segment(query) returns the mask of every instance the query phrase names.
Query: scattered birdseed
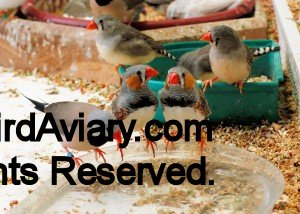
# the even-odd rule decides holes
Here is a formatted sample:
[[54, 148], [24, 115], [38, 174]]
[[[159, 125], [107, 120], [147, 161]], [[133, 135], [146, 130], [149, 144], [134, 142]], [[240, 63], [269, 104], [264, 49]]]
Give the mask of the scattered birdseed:
[[53, 87], [51, 88], [47, 90], [46, 89], [47, 94], [52, 95], [58, 94], [59, 92], [59, 90], [55, 87]]
[[0, 94], [8, 94], [9, 97], [18, 97], [19, 95], [18, 91], [16, 90], [18, 89], [7, 89], [9, 90], [1, 91], [0, 90]]
[[272, 1], [273, 0], [260, 0], [260, 2], [262, 6], [264, 12], [265, 12], [267, 19], [267, 37], [270, 39], [274, 39], [272, 40], [278, 41], [278, 34], [276, 25], [276, 21], [275, 17], [274, 12]]
[[[298, 117], [298, 107], [296, 97], [296, 92], [290, 74], [284, 70], [284, 75], [285, 81], [280, 84], [279, 105], [279, 113], [280, 119], [275, 123], [271, 124], [267, 121], [263, 121], [258, 124], [254, 124], [247, 126], [234, 125], [228, 126], [221, 125], [214, 127], [213, 136], [214, 142], [238, 146], [265, 158], [277, 166], [281, 171], [285, 178], [285, 186], [284, 193], [273, 209], [273, 214], [290, 213], [300, 213], [300, 200], [299, 196], [300, 192], [300, 125]], [[80, 89], [83, 94], [90, 92], [96, 93], [107, 101], [106, 108], [110, 105], [110, 103], [117, 94], [119, 89], [114, 86], [96, 83], [91, 81], [59, 76], [47, 76], [47, 74], [42, 72], [35, 72], [18, 70], [14, 71], [11, 69], [5, 69], [4, 72], [14, 72], [15, 76], [28, 76], [33, 74], [37, 77], [47, 77], [53, 83], [59, 86], [63, 86], [73, 90]], [[278, 41], [277, 31], [273, 8], [271, 0], [260, 0], [267, 16], [268, 26], [267, 32], [268, 38]], [[296, 21], [299, 20], [299, 1], [295, 0], [288, 0], [290, 6]], [[199, 204], [196, 203], [191, 206], [196, 212], [212, 205]], [[173, 213], [171, 211], [160, 209], [157, 213]], [[17, 201], [12, 201], [12, 204], [16, 205]], [[93, 98], [90, 102], [97, 102]], [[114, 188], [112, 185], [110, 188]]]
[[293, 14], [294, 18], [295, 21], [299, 30], [300, 30], [300, 1], [298, 0], [287, 0], [289, 6]]
[[[286, 186], [282, 197], [274, 207], [273, 213], [295, 213], [300, 212], [299, 194], [300, 188], [299, 184], [300, 178], [300, 169], [299, 165], [300, 155], [300, 126], [297, 112], [297, 101], [294, 95], [295, 91], [291, 80], [290, 74], [284, 70], [285, 81], [280, 85], [279, 104], [279, 113], [280, 119], [275, 123], [271, 124], [267, 121], [263, 121], [258, 124], [254, 124], [247, 126], [236, 125], [224, 126], [221, 124], [215, 127], [213, 131], [213, 142], [227, 144], [247, 149], [247, 150], [263, 157], [275, 164], [282, 172], [285, 178]], [[74, 79], [63, 77], [48, 77], [51, 82], [61, 86], [65, 86], [73, 90], [85, 87], [86, 91], [81, 93], [94, 92], [100, 95], [98, 97], [104, 97], [107, 101], [107, 106], [109, 106], [112, 98], [117, 94], [118, 88], [108, 85], [105, 88], [93, 82], [79, 79]], [[31, 73], [18, 71], [16, 72], [20, 76], [27, 76]], [[45, 77], [40, 72], [38, 76]], [[154, 126], [153, 132], [158, 131]], [[11, 70], [5, 72], [15, 72]], [[108, 188], [114, 188], [113, 185]]]
[[139, 21], [161, 21], [166, 20], [165, 11], [162, 11], [162, 13], [157, 12], [157, 10], [153, 7], [146, 4], [145, 5], [144, 10], [147, 12], [144, 14], [140, 14]]
[[252, 77], [247, 80], [247, 82], [271, 82], [271, 81], [267, 76], [263, 75], [262, 76], [256, 77]]
[[12, 200], [12, 202], [11, 200], [9, 204], [10, 206], [11, 207], [15, 206], [19, 203], [18, 200]]
[[[113, 185], [107, 186], [96, 183], [88, 187], [95, 196], [95, 201], [101, 201], [109, 191], [127, 195], [128, 194], [132, 196], [132, 200], [129, 200], [133, 207], [132, 209], [145, 207], [153, 205], [159, 208], [159, 213], [174, 213], [174, 209], [181, 209], [188, 213], [203, 213], [207, 211], [209, 213], [215, 213], [219, 209], [228, 209], [224, 207], [224, 200], [226, 205], [232, 200], [234, 201], [230, 207], [233, 211], [243, 211], [240, 213], [248, 213], [262, 201], [262, 196], [263, 186], [254, 181], [250, 181], [246, 179], [238, 179], [241, 177], [249, 176], [249, 171], [240, 172], [239, 176], [229, 176], [224, 178], [217, 173], [217, 169], [230, 170], [228, 165], [218, 162], [207, 162], [207, 175], [210, 177], [218, 176], [214, 179], [218, 182], [218, 185], [212, 186], [204, 186], [200, 185], [194, 186], [186, 181], [180, 186], [172, 186], [168, 184], [167, 176], [163, 175], [160, 182], [160, 186], [155, 186], [148, 171], [144, 171], [143, 178], [143, 185], [132, 184], [128, 189], [117, 182], [113, 183]], [[188, 159], [175, 160], [171, 158], [167, 159], [158, 158], [151, 161], [156, 171], [161, 162], [167, 163], [167, 166], [175, 162], [179, 163], [185, 168], [186, 168], [195, 161]], [[195, 178], [199, 178], [200, 172], [195, 170], [191, 176]], [[137, 163], [131, 163], [137, 170]], [[126, 180], [127, 176], [122, 178]], [[165, 209], [160, 209], [161, 207], [165, 207]]]

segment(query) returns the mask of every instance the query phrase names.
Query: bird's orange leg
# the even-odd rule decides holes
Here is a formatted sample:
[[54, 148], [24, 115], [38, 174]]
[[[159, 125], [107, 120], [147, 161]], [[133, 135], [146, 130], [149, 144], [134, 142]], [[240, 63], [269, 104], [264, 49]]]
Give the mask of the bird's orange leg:
[[74, 157], [72, 158], [77, 166], [78, 167], [80, 167], [83, 163], [83, 162], [80, 158]]
[[205, 146], [207, 141], [206, 137], [206, 133], [201, 127], [201, 139], [199, 143], [199, 151], [200, 155], [202, 155], [204, 147]]
[[240, 81], [236, 83], [236, 86], [239, 87], [240, 93], [241, 95], [243, 92], [243, 81]]
[[80, 167], [83, 162], [80, 158], [74, 157], [73, 153], [68, 150], [67, 147], [63, 147], [63, 148], [67, 154], [67, 157], [69, 157], [73, 159], [77, 167]]
[[[167, 153], [169, 145], [170, 143], [171, 145], [171, 150], [175, 150], [175, 145], [173, 141], [170, 141], [166, 139], [164, 140], [165, 144], [165, 149], [166, 153]], [[178, 132], [176, 131], [172, 131], [171, 136], [176, 136]]]
[[106, 164], [106, 158], [105, 160], [104, 154], [107, 154], [105, 152], [98, 148], [94, 149], [95, 153], [95, 157], [98, 162], [98, 158], [101, 157], [102, 157], [102, 158]]
[[150, 145], [151, 147], [151, 149], [153, 153], [153, 157], [155, 158], [155, 151], [154, 144], [157, 148], [157, 146], [156, 142], [151, 141], [148, 139], [146, 139], [146, 148], [148, 149]]
[[122, 160], [123, 162], [123, 157], [124, 157], [122, 148], [120, 146], [122, 143], [122, 134], [120, 130], [114, 133], [114, 138], [117, 142], [117, 151], [120, 150], [120, 152]]
[[120, 149], [120, 145], [122, 143], [118, 143], [117, 148], [118, 151], [119, 149], [121, 156], [123, 162], [124, 155], [123, 152], [123, 150], [121, 147]]
[[217, 80], [219, 78], [215, 77], [214, 78], [207, 80], [203, 82], [203, 92], [205, 93], [206, 90], [208, 85], [212, 88], [213, 82]]
[[[153, 157], [155, 158], [155, 151], [154, 144], [157, 148], [157, 143], [149, 140], [149, 139], [146, 138], [146, 147], [147, 151], [149, 147], [150, 146], [153, 153]], [[141, 131], [144, 132], [144, 128], [142, 128]]]

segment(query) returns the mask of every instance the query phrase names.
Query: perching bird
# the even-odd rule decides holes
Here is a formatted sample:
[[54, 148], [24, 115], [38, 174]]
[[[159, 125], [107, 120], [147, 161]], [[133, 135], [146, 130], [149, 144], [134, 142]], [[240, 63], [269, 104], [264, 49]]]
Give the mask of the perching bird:
[[[115, 116], [118, 120], [122, 120], [127, 130], [132, 120], [136, 120], [135, 130], [138, 131], [145, 127], [148, 122], [152, 120], [154, 116], [158, 106], [158, 100], [154, 93], [149, 89], [148, 85], [148, 81], [153, 77], [158, 76], [158, 71], [146, 65], [134, 65], [136, 66], [129, 67], [123, 75], [121, 89], [119, 94], [112, 103], [112, 111]], [[146, 139], [146, 143], [147, 149], [150, 145], [154, 156], [155, 154], [154, 146], [156, 143]]]
[[[176, 66], [178, 67], [171, 68], [168, 72], [167, 78], [165, 83], [165, 87], [159, 91], [159, 98], [163, 109], [163, 113], [166, 121], [173, 120], [178, 120], [181, 124], [185, 124], [185, 120], [196, 120], [201, 121], [207, 118], [211, 113], [208, 103], [201, 90], [199, 89], [195, 79], [191, 73], [185, 68], [181, 66]], [[203, 137], [202, 130], [201, 130], [200, 153], [202, 153], [205, 142], [202, 137]], [[168, 147], [169, 141], [166, 141], [166, 152]]]
[[107, 15], [98, 17], [88, 25], [87, 29], [93, 30], [97, 28], [98, 32], [96, 40], [96, 44], [101, 58], [108, 62], [117, 66], [120, 65], [132, 65], [145, 64], [152, 61], [155, 58], [162, 55], [177, 60], [176, 58], [165, 50], [161, 43], [154, 40], [150, 37], [129, 26], [124, 24], [111, 16], [105, 16]]
[[211, 46], [207, 45], [205, 46], [197, 49], [193, 51], [188, 52], [182, 56], [180, 57], [178, 65], [184, 67], [191, 72], [193, 76], [197, 79], [208, 79], [204, 76], [210, 75], [212, 74], [211, 69], [209, 58], [209, 53], [210, 47]]
[[238, 33], [231, 28], [223, 25], [214, 27], [207, 32], [201, 39], [209, 42], [211, 47], [209, 51], [209, 57], [210, 65], [215, 77], [209, 80], [203, 81], [204, 91], [205, 91], [208, 85], [212, 85], [213, 81], [218, 80], [231, 84], [236, 83], [239, 87], [241, 94], [243, 87], [243, 83], [248, 77], [251, 71], [251, 67], [253, 60], [253, 56], [259, 56], [271, 51], [277, 51], [281, 48], [277, 47], [270, 47], [250, 50], [247, 46], [243, 44], [239, 37]]
[[[73, 158], [73, 159], [77, 165], [80, 165], [81, 159], [76, 157], [68, 150], [70, 149], [80, 151], [86, 151], [93, 150], [95, 151], [96, 159], [98, 159], [98, 155], [102, 157], [104, 161], [106, 161], [104, 157], [105, 152], [93, 145], [89, 142], [87, 134], [89, 130], [87, 127], [88, 123], [93, 120], [100, 120], [104, 122], [106, 128], [105, 132], [105, 136], [108, 137], [109, 132], [108, 125], [108, 120], [117, 120], [110, 112], [101, 110], [95, 106], [87, 103], [77, 102], [60, 102], [49, 104], [44, 102], [42, 103], [29, 98], [23, 95], [25, 97], [34, 104], [36, 109], [44, 113], [51, 113], [57, 125], [63, 141], [61, 144], [67, 154], [67, 156]], [[73, 121], [79, 118], [79, 113], [84, 113], [84, 124], [85, 122], [84, 131], [84, 140], [82, 143], [79, 138], [79, 128], [77, 127], [74, 133], [74, 138], [69, 142], [64, 135], [63, 129], [61, 125], [59, 120], [65, 121], [67, 129], [70, 130], [72, 126]], [[113, 126], [113, 138], [117, 140], [118, 146], [122, 143], [121, 132], [118, 126]]]
[[63, 9], [63, 13], [69, 16], [76, 17], [92, 17], [93, 15], [90, 6], [90, 0], [69, 0], [66, 5], [65, 5]]
[[188, 18], [197, 17], [216, 12], [227, 9], [232, 8], [238, 5], [241, 1], [242, 0], [221, 0], [223, 1], [217, 0], [175, 0], [168, 6], [167, 13], [167, 17], [168, 19], [181, 18]]
[[[211, 66], [210, 63], [209, 54], [211, 46], [207, 45], [205, 46], [197, 49], [186, 53], [180, 57], [178, 65], [182, 66], [189, 70], [193, 75], [195, 78], [203, 81], [215, 77], [215, 76], [212, 72]], [[281, 47], [271, 46], [272, 47], [266, 46], [268, 47], [253, 48], [249, 48], [252, 54], [252, 56], [254, 60], [259, 56], [266, 54], [270, 52], [279, 51]]]
[[90, 0], [90, 6], [92, 10], [94, 17], [96, 17], [104, 15], [110, 15], [121, 21], [126, 22], [130, 22], [134, 20], [138, 17], [138, 15], [140, 12], [138, 7], [145, 1], [143, 0]]

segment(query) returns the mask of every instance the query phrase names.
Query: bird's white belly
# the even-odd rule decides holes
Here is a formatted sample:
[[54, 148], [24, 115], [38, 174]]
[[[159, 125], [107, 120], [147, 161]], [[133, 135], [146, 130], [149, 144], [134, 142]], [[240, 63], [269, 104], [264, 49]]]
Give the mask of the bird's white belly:
[[164, 111], [163, 112], [166, 121], [171, 120], [175, 120], [179, 121], [183, 126], [185, 121], [186, 120], [196, 120], [201, 121], [205, 119], [205, 116], [203, 115], [199, 112], [195, 111], [195, 109], [191, 107], [165, 107]]
[[146, 107], [139, 109], [136, 111], [130, 114], [129, 114], [127, 118], [123, 120], [123, 122], [127, 130], [132, 120], [137, 120], [135, 126], [136, 127], [133, 129], [138, 131], [145, 127], [145, 126], [148, 122], [152, 120], [156, 112], [156, 107], [154, 106], [149, 106], [151, 107]]
[[211, 63], [212, 70], [216, 77], [220, 80], [226, 82], [230, 84], [245, 80], [249, 77], [251, 67], [250, 66], [247, 62], [243, 62], [236, 60], [231, 60], [227, 58], [228, 59], [220, 60], [214, 60]]
[[122, 53], [118, 51], [118, 48], [115, 49], [113, 45], [110, 43], [106, 44], [106, 42], [97, 42], [97, 46], [99, 53], [100, 57], [109, 63], [115, 65], [130, 65], [143, 64], [151, 62], [157, 55], [156, 51], [151, 51], [148, 55], [134, 56], [127, 55]]
[[[183, 128], [183, 130], [184, 132], [185, 120], [196, 120], [201, 121], [205, 119], [205, 116], [198, 111], [195, 111], [195, 109], [191, 107], [165, 107], [163, 112], [166, 122], [170, 120], [176, 120], [180, 122]], [[192, 127], [190, 131], [195, 132], [195, 131]]]

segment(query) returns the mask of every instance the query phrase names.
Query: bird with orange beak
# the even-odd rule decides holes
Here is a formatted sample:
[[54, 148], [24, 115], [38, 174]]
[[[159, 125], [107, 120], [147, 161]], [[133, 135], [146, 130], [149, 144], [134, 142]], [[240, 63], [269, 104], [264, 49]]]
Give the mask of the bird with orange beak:
[[121, 22], [113, 17], [105, 15], [98, 17], [87, 26], [87, 29], [92, 30], [97, 30], [96, 44], [99, 52], [100, 57], [109, 63], [117, 66], [122, 65], [133, 65], [146, 64], [150, 62], [154, 59], [159, 56], [165, 56], [170, 58], [174, 60], [178, 60], [176, 58], [165, 50], [161, 43], [156, 41], [150, 37], [140, 32], [134, 28]]
[[[195, 79], [191, 73], [185, 68], [181, 66], [176, 66], [178, 67], [171, 68], [168, 72], [167, 78], [165, 83], [165, 87], [159, 91], [159, 98], [163, 109], [163, 113], [166, 121], [172, 120], [176, 120], [183, 124], [185, 123], [185, 120], [196, 120], [201, 121], [207, 118], [211, 113], [210, 109], [202, 91], [198, 87]], [[201, 132], [201, 140], [199, 143], [200, 147], [199, 148], [201, 154], [205, 143], [203, 136], [204, 134], [202, 129]], [[166, 152], [170, 142], [166, 139]], [[177, 135], [176, 131], [170, 135]], [[173, 147], [174, 147], [173, 141], [171, 142]]]
[[236, 83], [239, 85], [240, 91], [242, 94], [243, 81], [247, 79], [250, 73], [252, 61], [258, 57], [269, 53], [279, 51], [281, 47], [275, 46], [269, 46], [248, 48], [239, 38], [238, 34], [232, 29], [226, 26], [218, 26], [209, 30], [201, 39], [210, 43], [209, 44], [195, 50], [186, 53], [180, 57], [178, 65], [185, 67], [192, 73], [195, 78], [209, 81], [204, 81], [204, 93], [208, 85], [212, 85], [213, 82], [217, 80], [229, 83], [229, 84]]
[[243, 82], [248, 78], [251, 71], [251, 67], [253, 60], [252, 54], [249, 48], [243, 44], [239, 37], [238, 33], [231, 28], [223, 25], [214, 27], [207, 32], [201, 39], [210, 43], [211, 47], [209, 51], [209, 58], [212, 71], [216, 77], [203, 82], [204, 92], [209, 84], [211, 87], [214, 81], [219, 80], [231, 84], [236, 83], [240, 89], [240, 93], [242, 93], [243, 87]]
[[[153, 77], [158, 76], [158, 71], [147, 65], [134, 65], [136, 66], [129, 67], [123, 75], [121, 89], [119, 94], [112, 103], [112, 111], [115, 116], [118, 120], [122, 120], [127, 130], [128, 129], [132, 120], [136, 120], [134, 130], [139, 131], [146, 126], [147, 123], [152, 120], [156, 112], [158, 105], [158, 100], [154, 93], [149, 89], [148, 85], [148, 81]], [[155, 156], [155, 151], [154, 146], [156, 143], [146, 139], [146, 147], [151, 147], [154, 158]]]

